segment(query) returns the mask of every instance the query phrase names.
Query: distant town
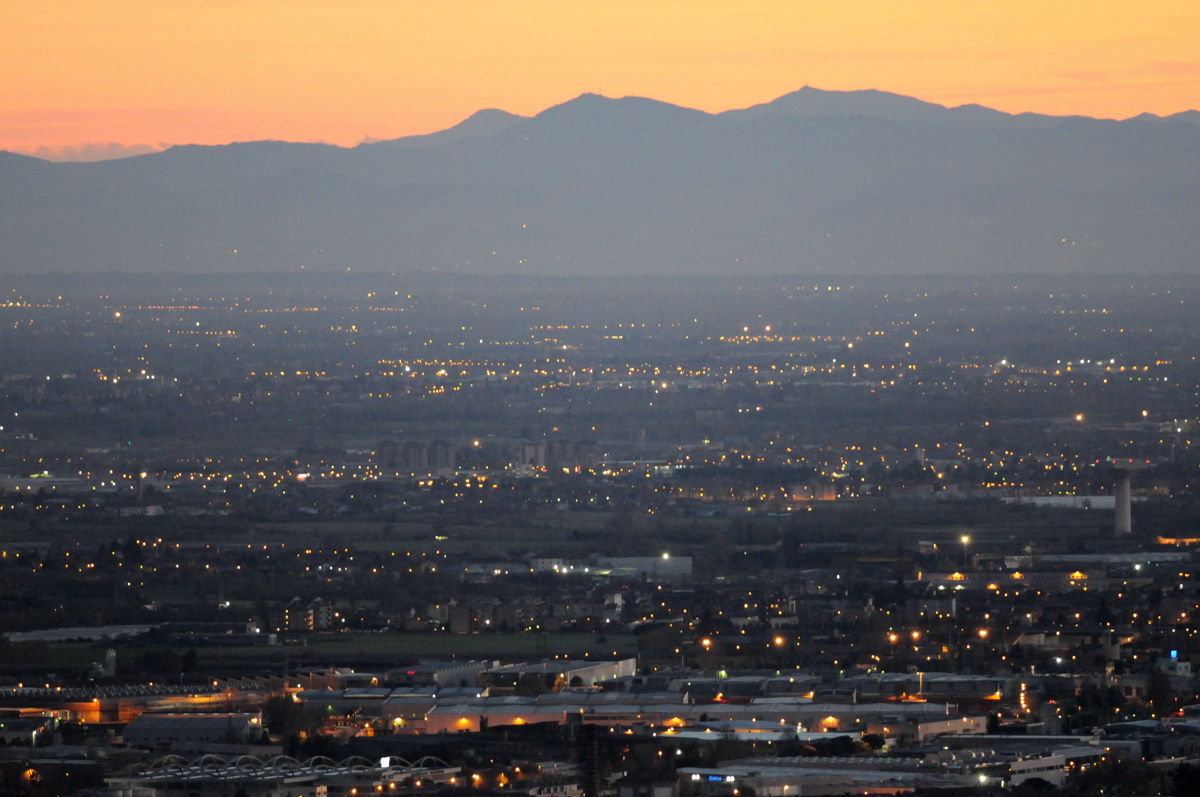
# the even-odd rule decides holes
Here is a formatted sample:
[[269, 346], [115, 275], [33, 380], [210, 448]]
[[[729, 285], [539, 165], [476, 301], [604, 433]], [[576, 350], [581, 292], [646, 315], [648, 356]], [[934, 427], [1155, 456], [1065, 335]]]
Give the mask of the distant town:
[[1200, 788], [1200, 641], [1196, 635], [1200, 533], [1200, 281], [1191, 278], [757, 279], [550, 279], [378, 274], [296, 275], [286, 278], [102, 278], [14, 280], [0, 307], [0, 794], [317, 795], [486, 792], [573, 797], [780, 797], [855, 794], [1192, 794]]

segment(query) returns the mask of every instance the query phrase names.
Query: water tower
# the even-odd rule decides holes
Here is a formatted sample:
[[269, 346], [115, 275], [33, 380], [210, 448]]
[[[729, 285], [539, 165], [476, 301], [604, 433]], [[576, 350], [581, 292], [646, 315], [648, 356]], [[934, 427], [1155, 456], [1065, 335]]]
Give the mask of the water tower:
[[1118, 536], [1130, 535], [1132, 531], [1131, 512], [1131, 479], [1133, 474], [1147, 467], [1148, 463], [1144, 461], [1125, 459], [1109, 458], [1108, 462], [1110, 470], [1116, 478], [1115, 493], [1115, 520], [1114, 533]]

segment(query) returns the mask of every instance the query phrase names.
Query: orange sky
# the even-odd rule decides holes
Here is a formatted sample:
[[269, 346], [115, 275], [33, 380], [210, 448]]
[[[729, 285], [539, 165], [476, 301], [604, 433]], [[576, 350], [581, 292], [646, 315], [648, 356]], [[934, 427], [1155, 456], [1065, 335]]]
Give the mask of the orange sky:
[[1146, 111], [1163, 115], [1200, 107], [1200, 4], [1193, 0], [1155, 0], [1142, 4], [1100, 0], [682, 0], [129, 0], [0, 0], [0, 149], [48, 155], [65, 147], [82, 157], [105, 148], [270, 139], [348, 144], [444, 129], [481, 108], [496, 107], [527, 116], [585, 92], [645, 96], [713, 112], [764, 102], [807, 84], [826, 89], [878, 88], [948, 105], [975, 102], [1002, 110], [1124, 118]]

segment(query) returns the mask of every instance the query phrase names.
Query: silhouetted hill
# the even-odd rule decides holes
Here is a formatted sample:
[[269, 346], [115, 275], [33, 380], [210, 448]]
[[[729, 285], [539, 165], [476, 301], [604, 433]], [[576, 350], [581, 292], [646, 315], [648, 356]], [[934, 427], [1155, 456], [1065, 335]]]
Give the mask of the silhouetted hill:
[[391, 144], [401, 146], [435, 146], [451, 142], [475, 138], [497, 133], [527, 118], [496, 109], [485, 109], [476, 112], [466, 119], [448, 129], [430, 134], [420, 135], [373, 143], [378, 144]]
[[832, 92], [806, 88], [752, 108], [713, 115], [648, 99], [585, 95], [527, 118], [489, 109], [439, 133], [345, 148], [275, 142], [176, 147], [160, 153], [98, 163], [51, 163], [0, 152], [0, 271], [7, 273], [126, 271], [159, 272], [257, 272], [308, 269], [553, 274], [820, 273], [1195, 272], [1200, 264], [1200, 113], [1118, 120], [1003, 114], [980, 106], [947, 107], [882, 92]]
[[1013, 118], [1006, 114], [976, 105], [968, 105], [952, 109], [918, 99], [876, 90], [849, 92], [829, 91], [806, 87], [768, 102], [745, 109], [724, 112], [723, 116], [745, 120], [758, 119], [769, 116], [798, 116], [813, 117], [854, 116], [877, 117], [899, 122], [923, 124], [944, 123], [963, 124], [978, 120], [992, 123]]

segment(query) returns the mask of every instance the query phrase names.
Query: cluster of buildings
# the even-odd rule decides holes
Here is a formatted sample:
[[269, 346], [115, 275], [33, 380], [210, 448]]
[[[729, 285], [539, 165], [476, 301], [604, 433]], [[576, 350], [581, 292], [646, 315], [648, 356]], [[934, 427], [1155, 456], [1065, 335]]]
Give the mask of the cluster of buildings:
[[[1014, 288], [844, 291], [737, 285], [714, 289], [703, 312], [671, 288], [610, 305], [558, 288], [534, 304], [522, 290], [469, 297], [401, 293], [308, 303], [270, 296], [6, 306], [17, 323], [0, 342], [0, 563], [0, 794], [342, 796], [469, 789], [562, 797], [759, 797], [1059, 785], [1083, 775], [1143, 764], [1165, 778], [1200, 755], [1195, 518], [1197, 360], [1194, 318], [1169, 299], [1107, 305], [1078, 291], [1036, 298]], [[435, 660], [445, 639], [471, 642], [471, 654]], [[427, 649], [419, 656], [395, 653], [399, 638]], [[555, 649], [570, 635], [587, 640], [582, 652]]]
[[571, 797], [643, 794], [725, 796], [747, 792], [773, 795], [901, 794], [918, 789], [1012, 788], [1037, 778], [1048, 787], [1065, 785], [1072, 776], [1119, 762], [1157, 761], [1162, 772], [1200, 758], [1200, 709], [1189, 708], [1157, 719], [1119, 720], [1069, 731], [1043, 677], [1020, 674], [889, 673], [861, 668], [849, 672], [678, 670], [646, 674], [632, 658], [600, 661], [545, 660], [508, 665], [497, 661], [430, 661], [374, 674], [342, 668], [294, 672], [286, 677], [222, 682], [202, 691], [194, 686], [150, 687], [6, 688], [0, 694], [0, 767], [26, 786], [25, 794], [145, 794], [353, 795], [386, 792], [418, 793], [453, 788]]
[[[286, 546], [176, 546], [158, 539], [125, 550], [119, 564], [139, 567], [148, 586], [157, 573], [218, 571], [225, 590], [239, 590], [238, 572], [259, 582], [276, 568], [289, 587], [325, 587], [326, 595], [264, 602], [266, 625], [193, 619], [109, 628], [70, 628], [7, 634], [6, 648], [91, 636], [111, 650], [85, 677], [71, 673], [0, 687], [0, 766], [29, 793], [339, 795], [455, 789], [496, 790], [567, 797], [731, 797], [737, 794], [810, 795], [1057, 785], [1117, 766], [1153, 766], [1163, 779], [1200, 760], [1200, 692], [1193, 664], [1200, 652], [1192, 619], [1200, 609], [1195, 559], [1186, 545], [1153, 544], [1105, 525], [1103, 534], [1059, 545], [955, 534], [907, 542], [900, 557], [850, 542], [803, 543], [783, 557], [777, 543], [733, 552], [761, 554], [756, 569], [732, 568], [711, 584], [697, 578], [697, 558], [685, 555], [463, 559], [461, 555], [403, 556], [345, 548], [289, 550]], [[303, 652], [310, 641], [399, 630], [487, 642], [534, 629], [551, 647], [560, 628], [595, 634], [595, 655], [386, 662], [386, 654], [336, 667], [312, 667]], [[373, 573], [389, 591], [404, 583], [393, 571], [447, 591], [401, 613], [396, 627], [356, 628], [345, 589]], [[189, 651], [193, 662], [151, 675], [127, 665], [124, 649], [136, 642]], [[238, 675], [201, 676], [218, 647], [259, 645]]]

